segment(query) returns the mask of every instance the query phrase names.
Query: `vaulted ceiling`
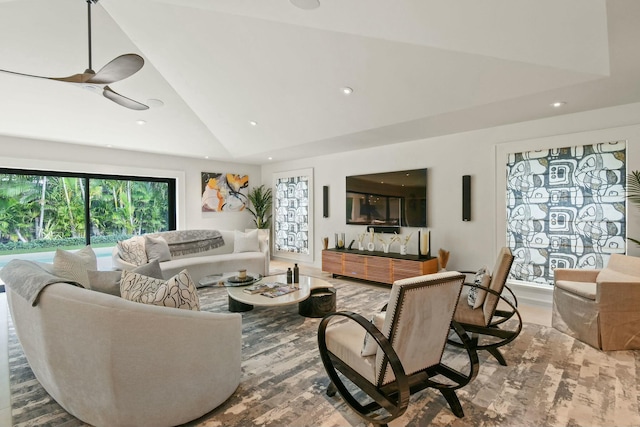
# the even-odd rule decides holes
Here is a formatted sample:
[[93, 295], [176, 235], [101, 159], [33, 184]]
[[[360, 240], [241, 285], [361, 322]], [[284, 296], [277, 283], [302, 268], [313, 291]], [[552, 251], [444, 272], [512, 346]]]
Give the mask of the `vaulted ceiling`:
[[[122, 53], [138, 53], [147, 61], [141, 71], [111, 86], [115, 91], [151, 106], [147, 111], [128, 110], [78, 85], [0, 73], [0, 134], [148, 152], [261, 164], [276, 161], [382, 145], [640, 101], [640, 56], [636, 47], [640, 36], [640, 1], [634, 0], [348, 0], [320, 0], [320, 7], [312, 10], [299, 9], [288, 0], [102, 0], [93, 7], [93, 69], [97, 69]], [[0, 69], [58, 78], [82, 72], [88, 67], [86, 0], [0, 0]], [[549, 106], [553, 101], [567, 102], [560, 109]], [[354, 89], [350, 96], [343, 93], [345, 86]]]

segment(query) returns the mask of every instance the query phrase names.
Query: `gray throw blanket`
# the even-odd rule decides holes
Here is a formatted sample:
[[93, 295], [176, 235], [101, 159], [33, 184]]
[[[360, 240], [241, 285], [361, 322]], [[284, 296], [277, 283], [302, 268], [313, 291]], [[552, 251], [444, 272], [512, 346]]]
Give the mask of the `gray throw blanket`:
[[159, 237], [163, 237], [168, 244], [170, 252], [172, 256], [179, 256], [202, 252], [220, 247], [225, 244], [224, 240], [221, 234], [218, 230], [177, 230], [175, 231], [169, 231], [158, 233], [149, 234], [150, 236]]
[[50, 265], [31, 261], [15, 259], [9, 262], [4, 268], [0, 269], [0, 277], [10, 289], [35, 306], [37, 302], [40, 292], [47, 286], [51, 284], [60, 282], [78, 285], [80, 284], [55, 275], [48, 269]]

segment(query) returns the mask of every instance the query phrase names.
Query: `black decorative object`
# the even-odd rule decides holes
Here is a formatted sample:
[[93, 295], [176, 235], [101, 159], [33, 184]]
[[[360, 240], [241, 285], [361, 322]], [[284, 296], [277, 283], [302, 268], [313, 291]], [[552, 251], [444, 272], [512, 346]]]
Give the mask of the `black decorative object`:
[[329, 187], [327, 186], [323, 186], [323, 217], [328, 219], [329, 215], [329, 203], [328, 196]]
[[464, 175], [462, 178], [462, 221], [471, 221], [471, 175]]

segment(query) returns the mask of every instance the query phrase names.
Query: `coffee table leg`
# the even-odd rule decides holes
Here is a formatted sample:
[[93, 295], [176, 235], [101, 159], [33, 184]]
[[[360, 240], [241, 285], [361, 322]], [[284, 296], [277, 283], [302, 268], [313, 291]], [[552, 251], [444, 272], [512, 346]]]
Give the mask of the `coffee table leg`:
[[230, 295], [228, 298], [228, 310], [231, 312], [242, 312], [251, 311], [254, 307], [253, 305], [247, 304], [232, 299]]

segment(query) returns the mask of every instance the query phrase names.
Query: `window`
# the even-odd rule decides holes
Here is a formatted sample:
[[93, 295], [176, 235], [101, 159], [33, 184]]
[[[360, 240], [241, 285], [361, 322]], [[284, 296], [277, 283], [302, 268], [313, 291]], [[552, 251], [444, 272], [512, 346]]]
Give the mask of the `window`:
[[511, 278], [541, 284], [553, 284], [553, 269], [558, 268], [603, 268], [612, 253], [625, 253], [626, 220], [626, 141], [617, 141], [606, 143], [509, 154], [507, 168], [507, 245], [515, 255], [514, 264], [511, 270]]
[[302, 260], [313, 261], [313, 222], [312, 218], [313, 210], [313, 169], [308, 169], [274, 174], [274, 186], [275, 190], [274, 205], [274, 251], [277, 256]]
[[97, 175], [9, 169], [0, 169], [0, 253], [48, 251], [61, 246], [67, 249], [79, 248], [87, 244], [95, 246], [113, 246], [116, 241], [131, 235], [175, 229], [176, 220], [175, 197], [175, 179]]

